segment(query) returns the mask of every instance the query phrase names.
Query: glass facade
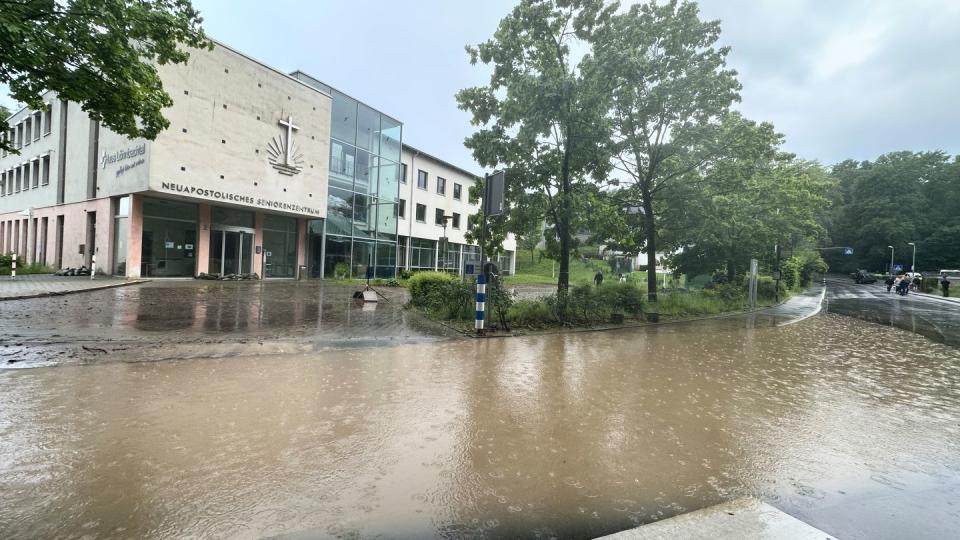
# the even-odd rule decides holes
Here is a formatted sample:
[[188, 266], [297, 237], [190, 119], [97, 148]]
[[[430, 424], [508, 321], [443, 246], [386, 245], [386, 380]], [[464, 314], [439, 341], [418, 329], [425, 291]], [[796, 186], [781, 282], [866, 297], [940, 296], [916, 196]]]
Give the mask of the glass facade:
[[322, 244], [318, 247], [314, 231], [324, 227], [320, 221], [309, 222], [310, 276], [319, 277], [321, 265], [324, 278], [364, 278], [369, 274], [378, 277], [394, 277], [397, 265], [397, 208], [399, 197], [402, 124], [346, 95], [301, 74], [294, 74], [302, 81], [329, 92], [332, 97], [330, 159], [326, 224]]
[[145, 198], [143, 204], [143, 218], [141, 268], [141, 277], [193, 277], [196, 266], [195, 252], [196, 254], [198, 205], [157, 199]]
[[296, 276], [297, 252], [297, 222], [295, 218], [272, 215], [264, 216], [263, 237], [264, 277], [292, 277]]

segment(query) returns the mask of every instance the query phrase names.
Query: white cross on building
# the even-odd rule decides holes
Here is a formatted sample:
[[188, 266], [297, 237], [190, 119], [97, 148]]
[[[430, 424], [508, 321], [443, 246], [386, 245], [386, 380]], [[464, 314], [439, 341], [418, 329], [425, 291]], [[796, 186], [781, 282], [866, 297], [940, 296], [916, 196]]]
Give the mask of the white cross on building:
[[287, 134], [285, 144], [285, 165], [293, 166], [292, 157], [292, 143], [293, 131], [297, 130], [300, 128], [292, 123], [292, 115], [288, 115], [287, 120], [280, 118], [279, 124], [287, 128]]

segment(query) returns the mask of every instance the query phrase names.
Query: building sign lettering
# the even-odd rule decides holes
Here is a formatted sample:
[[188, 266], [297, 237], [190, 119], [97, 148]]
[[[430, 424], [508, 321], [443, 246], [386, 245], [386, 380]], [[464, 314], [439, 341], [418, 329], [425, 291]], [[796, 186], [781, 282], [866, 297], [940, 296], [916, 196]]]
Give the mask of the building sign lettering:
[[112, 153], [104, 153], [101, 160], [101, 169], [105, 168], [108, 164], [112, 164], [136, 157], [145, 155], [146, 149], [146, 144], [144, 143], [137, 146]]
[[162, 182], [160, 187], [164, 190], [191, 196], [257, 206], [296, 213], [318, 216], [322, 215], [319, 209], [302, 205], [234, 193], [226, 191], [216, 190], [169, 182]]

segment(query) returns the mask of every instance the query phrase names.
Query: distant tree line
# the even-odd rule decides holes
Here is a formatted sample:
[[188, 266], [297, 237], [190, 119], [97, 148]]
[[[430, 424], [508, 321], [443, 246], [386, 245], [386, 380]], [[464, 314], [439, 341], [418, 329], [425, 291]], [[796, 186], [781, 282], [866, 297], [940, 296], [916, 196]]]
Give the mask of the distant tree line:
[[854, 248], [853, 256], [844, 256], [840, 250], [825, 251], [825, 257], [833, 270], [851, 272], [861, 268], [873, 271], [889, 271], [891, 250], [888, 246], [893, 246], [895, 264], [902, 265], [906, 272], [912, 263], [913, 247], [909, 243], [916, 244], [916, 270], [926, 272], [960, 268], [960, 156], [951, 156], [943, 152], [919, 152], [901, 151], [882, 155], [873, 161], [844, 161], [832, 167], [831, 176], [837, 181], [830, 195], [833, 205], [822, 217], [827, 233], [821, 243], [824, 247], [847, 246]]

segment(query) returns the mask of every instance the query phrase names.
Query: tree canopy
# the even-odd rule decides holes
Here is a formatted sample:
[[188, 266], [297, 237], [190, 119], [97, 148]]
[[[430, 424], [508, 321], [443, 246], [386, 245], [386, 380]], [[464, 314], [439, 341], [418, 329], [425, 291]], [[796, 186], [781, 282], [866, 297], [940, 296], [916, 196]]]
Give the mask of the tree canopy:
[[850, 271], [862, 268], [874, 271], [889, 271], [891, 251], [888, 246], [893, 246], [895, 262], [908, 270], [912, 263], [913, 241], [917, 252], [917, 271], [934, 272], [944, 268], [960, 267], [960, 172], [960, 156], [952, 157], [943, 152], [920, 152], [900, 151], [881, 155], [874, 161], [843, 161], [832, 168], [831, 174], [838, 183], [832, 194], [833, 209], [823, 217], [828, 233], [822, 241], [824, 247], [845, 246], [854, 247], [854, 256], [845, 256], [838, 250], [828, 251], [827, 259], [836, 270]]
[[493, 38], [475, 47], [466, 47], [472, 64], [479, 62], [493, 66], [488, 85], [461, 90], [456, 97], [461, 109], [469, 111], [479, 129], [464, 142], [480, 164], [490, 168], [501, 166], [507, 169], [508, 197], [512, 205], [538, 210], [539, 218], [548, 219], [556, 228], [560, 243], [558, 292], [565, 293], [569, 284], [569, 262], [572, 236], [576, 230], [578, 216], [587, 215], [583, 207], [591, 184], [590, 177], [603, 178], [609, 165], [608, 157], [601, 149], [605, 136], [606, 95], [596, 78], [584, 76], [570, 49], [589, 40], [595, 28], [605, 25], [615, 10], [615, 5], [606, 5], [600, 0], [523, 0], [499, 24]]
[[8, 84], [13, 98], [35, 109], [44, 108], [42, 97], [46, 91], [56, 91], [61, 99], [77, 102], [92, 118], [100, 121], [114, 131], [128, 136], [152, 139], [170, 124], [162, 115], [162, 109], [173, 104], [164, 89], [155, 65], [185, 62], [188, 58], [187, 47], [199, 48], [211, 46], [201, 27], [202, 19], [188, 0], [2, 0], [0, 12], [0, 83]]

